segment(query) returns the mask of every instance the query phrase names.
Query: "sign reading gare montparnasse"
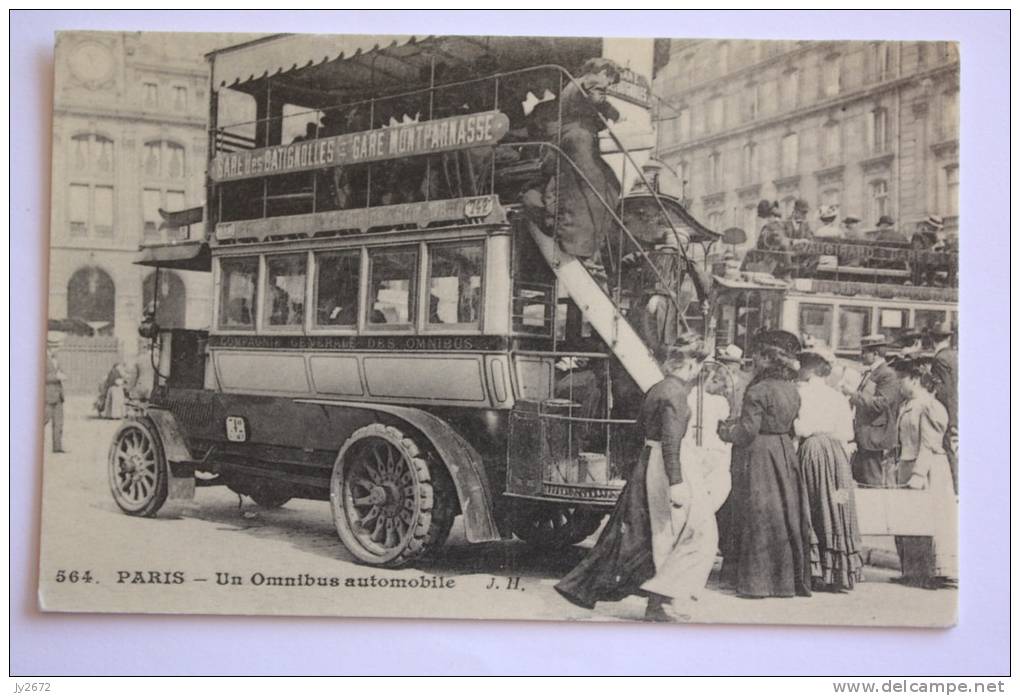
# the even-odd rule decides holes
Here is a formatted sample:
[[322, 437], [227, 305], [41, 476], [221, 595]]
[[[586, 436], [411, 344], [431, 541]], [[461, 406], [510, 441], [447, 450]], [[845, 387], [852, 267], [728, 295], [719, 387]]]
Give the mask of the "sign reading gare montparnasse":
[[474, 145], [483, 146], [495, 144], [506, 134], [509, 124], [507, 116], [501, 112], [491, 111], [456, 116], [418, 123], [407, 124], [233, 153], [222, 153], [212, 161], [212, 178], [220, 182], [263, 174], [280, 174], [337, 165], [349, 165], [392, 158], [430, 154]]

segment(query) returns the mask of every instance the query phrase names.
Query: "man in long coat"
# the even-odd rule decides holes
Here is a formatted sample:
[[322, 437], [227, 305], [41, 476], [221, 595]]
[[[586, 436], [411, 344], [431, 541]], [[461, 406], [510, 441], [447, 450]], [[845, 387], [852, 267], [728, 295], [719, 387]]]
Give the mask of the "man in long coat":
[[852, 458], [851, 465], [854, 479], [859, 483], [874, 487], [895, 487], [895, 449], [897, 445], [897, 431], [896, 426], [899, 406], [902, 399], [900, 381], [895, 371], [886, 363], [885, 356], [888, 345], [883, 335], [872, 335], [862, 339], [861, 352], [862, 360], [867, 370], [856, 391], [844, 390], [854, 409], [854, 430], [857, 449]]

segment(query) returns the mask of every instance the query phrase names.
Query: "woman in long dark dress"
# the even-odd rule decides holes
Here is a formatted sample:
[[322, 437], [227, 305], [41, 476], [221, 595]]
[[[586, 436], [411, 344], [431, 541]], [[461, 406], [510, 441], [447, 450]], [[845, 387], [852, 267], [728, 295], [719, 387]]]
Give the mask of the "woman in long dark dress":
[[745, 393], [739, 420], [719, 424], [719, 436], [733, 445], [731, 498], [733, 516], [722, 578], [734, 586], [738, 595], [751, 598], [809, 596], [811, 589], [809, 520], [798, 476], [797, 456], [793, 439], [793, 426], [800, 407], [800, 398], [794, 380], [797, 374], [797, 363], [790, 353], [774, 345], [766, 345], [754, 355], [757, 374]]
[[663, 536], [667, 535], [665, 547], [671, 547], [677, 539], [669, 533], [675, 527], [671, 508], [691, 507], [691, 487], [684, 483], [680, 463], [680, 448], [690, 416], [688, 396], [705, 357], [701, 340], [689, 334], [679, 338], [669, 351], [662, 369], [667, 376], [647, 392], [637, 423], [645, 438], [645, 446], [598, 541], [589, 553], [555, 588], [566, 599], [577, 606], [592, 609], [598, 601], [619, 601], [632, 594], [642, 594], [650, 597], [645, 619], [656, 620], [671, 620], [665, 609], [671, 598], [643, 591], [641, 585], [656, 576], [657, 567], [669, 553], [669, 548], [664, 548]]

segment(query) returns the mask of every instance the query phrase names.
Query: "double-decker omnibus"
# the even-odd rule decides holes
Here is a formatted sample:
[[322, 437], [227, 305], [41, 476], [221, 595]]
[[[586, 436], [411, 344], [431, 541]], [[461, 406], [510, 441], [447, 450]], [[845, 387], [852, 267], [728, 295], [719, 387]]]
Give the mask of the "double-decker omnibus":
[[[634, 206], [646, 228], [655, 216], [680, 239], [707, 242], [714, 237], [641, 173], [654, 141], [648, 107], [652, 43], [578, 38], [399, 37], [384, 46], [363, 38], [283, 35], [212, 52], [208, 179], [203, 238], [144, 248], [138, 262], [158, 269], [206, 270], [213, 276], [214, 298], [209, 331], [148, 329], [158, 340], [158, 371], [150, 401], [118, 430], [110, 449], [109, 474], [113, 498], [128, 515], [154, 515], [168, 499], [192, 497], [198, 486], [223, 485], [269, 508], [296, 498], [328, 500], [342, 544], [362, 563], [390, 566], [404, 565], [441, 546], [459, 514], [469, 543], [518, 537], [545, 547], [576, 543], [593, 533], [618, 496], [635, 439], [633, 421], [614, 404], [614, 378], [646, 390], [662, 377], [654, 357], [623, 316], [633, 294], [621, 280], [594, 278], [583, 263], [560, 250], [554, 230], [542, 232], [520, 212], [521, 189], [542, 176], [551, 150], [558, 167], [576, 167], [560, 146], [559, 97], [586, 60], [623, 51], [631, 63], [608, 97], [627, 118], [627, 129], [607, 129], [601, 146], [626, 191], [639, 187]], [[618, 225], [616, 251], [659, 278], [675, 269], [673, 288], [682, 283], [683, 264], [653, 263], [651, 249], [628, 230], [626, 211], [594, 196]]]

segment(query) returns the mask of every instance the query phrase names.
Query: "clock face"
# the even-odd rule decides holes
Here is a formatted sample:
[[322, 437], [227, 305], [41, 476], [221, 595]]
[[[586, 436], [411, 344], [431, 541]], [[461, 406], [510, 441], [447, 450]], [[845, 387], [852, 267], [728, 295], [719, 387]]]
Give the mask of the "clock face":
[[111, 77], [113, 70], [113, 58], [108, 48], [96, 42], [85, 42], [76, 47], [72, 53], [70, 62], [73, 73], [82, 81], [88, 84], [97, 85], [105, 81]]

